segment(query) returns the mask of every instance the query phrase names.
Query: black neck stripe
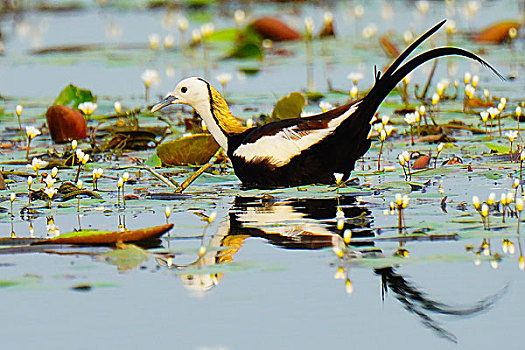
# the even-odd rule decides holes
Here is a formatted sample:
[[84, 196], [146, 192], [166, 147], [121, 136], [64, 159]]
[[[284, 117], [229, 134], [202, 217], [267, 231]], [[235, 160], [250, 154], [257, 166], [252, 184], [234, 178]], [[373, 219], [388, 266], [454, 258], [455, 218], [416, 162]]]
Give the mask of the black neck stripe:
[[216, 116], [215, 115], [215, 114], [212, 95], [211, 86], [208, 82], [201, 78], [196, 78], [199, 80], [203, 81], [207, 85], [209, 100], [210, 110], [212, 117], [216, 123], [219, 129], [226, 135], [228, 134], [222, 129]]

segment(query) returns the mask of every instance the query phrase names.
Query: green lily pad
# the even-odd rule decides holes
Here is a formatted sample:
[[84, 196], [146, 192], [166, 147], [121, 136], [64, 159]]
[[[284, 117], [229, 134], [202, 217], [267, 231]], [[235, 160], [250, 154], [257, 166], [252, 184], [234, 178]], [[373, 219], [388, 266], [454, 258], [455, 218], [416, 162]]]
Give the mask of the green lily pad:
[[204, 164], [208, 162], [212, 156], [216, 153], [219, 148], [219, 146], [211, 134], [195, 134], [193, 135], [185, 136], [179, 139], [163, 143], [158, 146], [156, 153], [164, 165], [170, 166], [192, 164]]
[[296, 118], [300, 117], [303, 109], [306, 103], [306, 98], [302, 93], [298, 92], [293, 92], [288, 95], [282, 98], [276, 103], [271, 115], [271, 119], [278, 120]]
[[78, 104], [85, 102], [95, 102], [97, 97], [93, 95], [91, 91], [86, 89], [82, 89], [70, 84], [63, 89], [55, 100], [54, 99], [53, 105], [62, 105], [70, 107], [74, 109], [78, 108]]

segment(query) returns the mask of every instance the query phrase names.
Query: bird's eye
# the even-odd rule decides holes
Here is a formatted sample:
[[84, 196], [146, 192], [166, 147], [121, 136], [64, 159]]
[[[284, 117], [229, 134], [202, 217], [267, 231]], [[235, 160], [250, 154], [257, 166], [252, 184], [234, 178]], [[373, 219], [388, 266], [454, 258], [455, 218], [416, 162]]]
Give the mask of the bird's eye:
[[182, 87], [181, 90], [182, 93], [186, 93], [188, 89], [186, 88], [188, 87]]

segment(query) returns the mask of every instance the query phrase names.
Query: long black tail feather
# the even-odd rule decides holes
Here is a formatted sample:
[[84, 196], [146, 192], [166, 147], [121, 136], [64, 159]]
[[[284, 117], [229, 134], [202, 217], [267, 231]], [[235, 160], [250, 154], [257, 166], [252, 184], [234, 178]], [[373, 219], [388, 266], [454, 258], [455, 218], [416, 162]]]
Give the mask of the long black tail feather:
[[447, 19], [444, 19], [426, 32], [408, 46], [394, 61], [386, 70], [383, 75], [387, 77], [392, 75], [403, 61], [423, 42], [431, 36], [436, 32], [443, 26]]
[[442, 27], [446, 20], [443, 20], [422, 35], [401, 53], [387, 69], [383, 75], [379, 72], [375, 72], [376, 81], [373, 87], [361, 104], [361, 109], [366, 108], [361, 113], [362, 118], [366, 118], [371, 119], [378, 107], [390, 92], [402, 79], [412, 71], [421, 65], [429, 61], [440, 57], [453, 55], [466, 57], [476, 61], [493, 71], [500, 79], [505, 80], [505, 78], [493, 67], [487, 62], [472, 52], [456, 47], [443, 47], [431, 49], [418, 55], [402, 65], [402, 63], [421, 43]]

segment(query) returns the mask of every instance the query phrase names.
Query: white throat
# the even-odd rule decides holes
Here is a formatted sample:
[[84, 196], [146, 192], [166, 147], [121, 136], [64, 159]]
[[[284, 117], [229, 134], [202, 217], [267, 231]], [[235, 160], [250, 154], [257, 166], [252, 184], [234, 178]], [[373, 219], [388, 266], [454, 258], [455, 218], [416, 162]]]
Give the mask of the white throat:
[[194, 107], [197, 112], [201, 117], [205, 123], [209, 131], [212, 135], [216, 141], [223, 149], [226, 154], [228, 148], [228, 144], [227, 139], [223, 131], [219, 128], [218, 124], [214, 119], [211, 113], [211, 108], [209, 102], [207, 102]]

